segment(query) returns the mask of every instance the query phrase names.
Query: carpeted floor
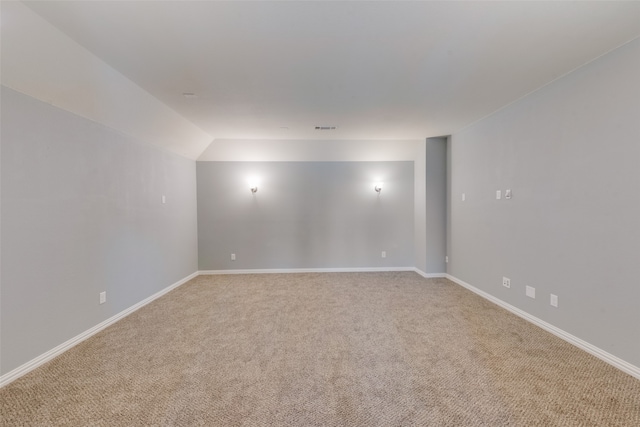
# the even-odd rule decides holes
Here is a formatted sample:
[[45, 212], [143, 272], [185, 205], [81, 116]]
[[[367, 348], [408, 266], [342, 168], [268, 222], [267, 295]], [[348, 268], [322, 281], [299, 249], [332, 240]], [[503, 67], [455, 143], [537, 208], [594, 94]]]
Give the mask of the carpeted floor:
[[52, 361], [0, 390], [1, 422], [3, 426], [414, 426], [640, 426], [640, 382], [565, 342], [444, 279], [428, 279], [409, 273], [350, 273], [201, 276], [148, 305]]

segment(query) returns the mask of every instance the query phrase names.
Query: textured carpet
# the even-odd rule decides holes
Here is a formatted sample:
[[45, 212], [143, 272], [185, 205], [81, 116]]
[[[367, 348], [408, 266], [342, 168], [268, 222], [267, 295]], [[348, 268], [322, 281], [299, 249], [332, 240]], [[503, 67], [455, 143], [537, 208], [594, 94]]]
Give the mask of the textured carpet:
[[414, 273], [327, 273], [311, 274], [200, 276], [148, 305], [43, 366], [0, 390], [1, 423], [7, 426], [192, 426], [572, 426], [640, 426], [640, 382], [582, 351], [444, 279], [427, 280]]

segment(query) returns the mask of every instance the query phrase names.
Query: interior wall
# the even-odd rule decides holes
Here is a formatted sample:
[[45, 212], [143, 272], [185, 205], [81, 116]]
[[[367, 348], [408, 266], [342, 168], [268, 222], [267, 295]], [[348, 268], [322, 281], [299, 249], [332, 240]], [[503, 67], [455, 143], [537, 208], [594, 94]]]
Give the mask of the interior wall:
[[425, 261], [426, 265], [423, 271], [433, 273], [446, 273], [445, 259], [446, 253], [446, 235], [447, 171], [447, 137], [439, 137], [437, 138], [428, 138], [426, 142], [425, 159], [426, 165], [425, 170], [426, 174], [425, 181], [425, 223], [426, 245]]
[[[1, 99], [2, 118], [1, 137], [1, 237], [2, 255], [0, 315], [1, 339], [0, 374], [5, 374], [176, 282], [197, 271], [196, 162], [159, 150], [104, 126], [2, 86]], [[102, 290], [107, 292], [106, 303], [99, 305], [99, 294]]]
[[446, 273], [450, 273], [449, 266], [449, 256], [452, 245], [451, 239], [452, 233], [451, 225], [452, 199], [452, 189], [451, 185], [452, 177], [451, 173], [452, 169], [452, 152], [451, 148], [452, 144], [452, 138], [447, 136], [446, 151], [446, 195], [445, 199], [446, 204], [445, 215], [446, 235], [445, 244], [445, 254], [446, 258], [445, 263]]
[[[299, 161], [345, 161], [349, 162], [370, 161], [415, 161], [422, 160], [424, 155], [424, 140], [319, 140], [263, 140], [215, 139], [198, 158], [199, 161], [238, 161], [242, 162], [253, 161], [261, 162], [272, 161], [294, 162]], [[424, 180], [424, 169], [416, 170], [416, 176], [420, 175], [420, 179]]]
[[[640, 296], [639, 276], [640, 232], [639, 164], [640, 154], [640, 39], [636, 39], [452, 136], [449, 273], [476, 287], [636, 366], [640, 366], [640, 312], [637, 307]], [[513, 199], [496, 200], [496, 190], [513, 189]], [[535, 299], [525, 297], [525, 286], [535, 287]], [[558, 309], [550, 305], [551, 293], [559, 297]], [[511, 289], [502, 286], [503, 275], [511, 279]]]
[[429, 271], [427, 268], [427, 219], [428, 221], [426, 204], [427, 182], [426, 177], [427, 173], [426, 166], [426, 145], [425, 141], [420, 141], [414, 161], [414, 242], [414, 267], [424, 273], [439, 273], [436, 271]]
[[[413, 267], [414, 165], [412, 161], [382, 162], [209, 162], [197, 161], [198, 202], [199, 270], [326, 268]], [[258, 191], [252, 195], [249, 182], [253, 176], [258, 180]], [[381, 193], [374, 191], [375, 182], [384, 182]], [[236, 260], [231, 260], [231, 254], [235, 254]]]
[[[315, 162], [319, 161], [334, 162], [374, 162], [397, 161], [412, 161], [414, 165], [414, 198], [413, 203], [414, 209], [413, 266], [428, 274], [440, 274], [444, 271], [438, 268], [432, 271], [427, 266], [427, 222], [432, 219], [426, 215], [427, 174], [426, 167], [426, 140], [214, 140], [197, 160], [201, 161], [236, 162]], [[435, 182], [430, 180], [429, 184]]]

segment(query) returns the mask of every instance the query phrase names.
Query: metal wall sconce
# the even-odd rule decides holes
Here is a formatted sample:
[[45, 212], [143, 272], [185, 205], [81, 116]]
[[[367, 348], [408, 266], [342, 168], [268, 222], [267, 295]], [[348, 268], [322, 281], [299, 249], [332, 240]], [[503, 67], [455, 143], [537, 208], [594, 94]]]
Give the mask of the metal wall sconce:
[[248, 181], [251, 193], [254, 194], [258, 191], [258, 179], [257, 177], [253, 177], [248, 180]]
[[379, 182], [375, 184], [374, 189], [379, 195], [382, 189], [383, 185], [383, 183], [382, 182]]

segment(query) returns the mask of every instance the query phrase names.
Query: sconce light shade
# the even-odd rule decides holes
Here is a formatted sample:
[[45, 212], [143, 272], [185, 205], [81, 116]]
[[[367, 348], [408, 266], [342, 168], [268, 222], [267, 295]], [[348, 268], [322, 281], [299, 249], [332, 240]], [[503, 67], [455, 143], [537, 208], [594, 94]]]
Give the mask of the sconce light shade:
[[258, 187], [255, 185], [251, 187], [250, 188], [251, 192], [254, 194], [258, 191]]
[[378, 193], [380, 193], [383, 187], [383, 183], [381, 182], [377, 182], [374, 187], [374, 190]]

